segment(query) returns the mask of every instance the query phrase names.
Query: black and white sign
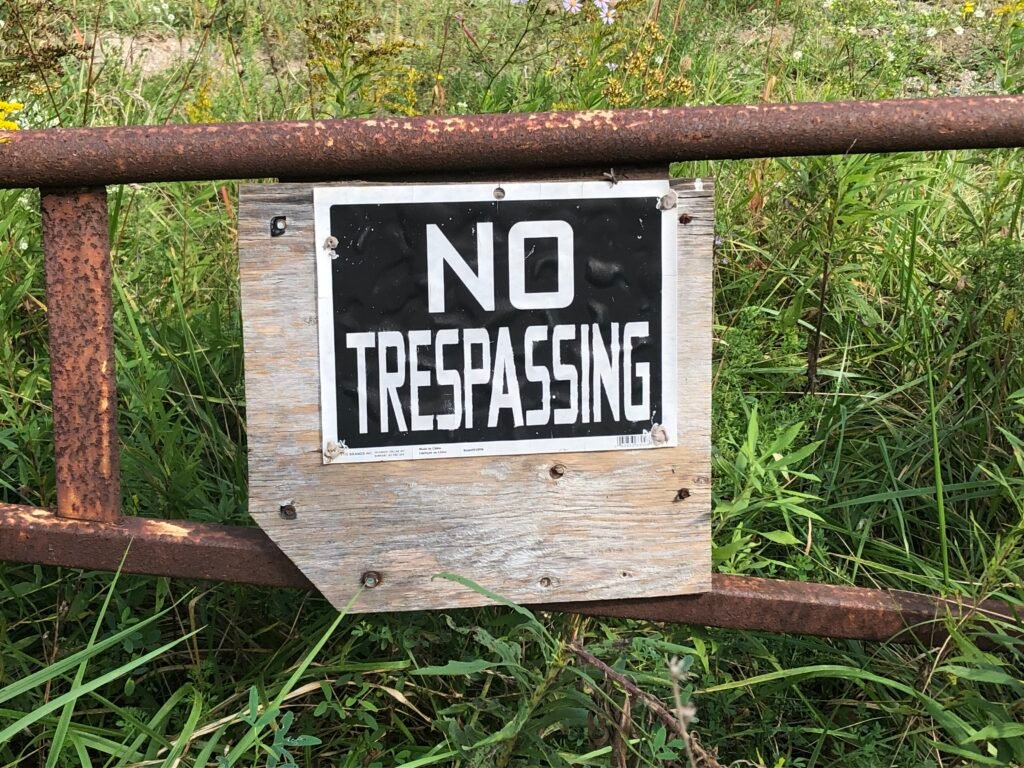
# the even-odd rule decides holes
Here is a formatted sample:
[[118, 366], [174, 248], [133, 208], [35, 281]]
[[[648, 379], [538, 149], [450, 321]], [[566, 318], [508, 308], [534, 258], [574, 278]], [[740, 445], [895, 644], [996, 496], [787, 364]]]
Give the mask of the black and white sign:
[[359, 462], [441, 457], [652, 448], [676, 445], [676, 213], [668, 181], [579, 182], [321, 187], [314, 189], [324, 462]]

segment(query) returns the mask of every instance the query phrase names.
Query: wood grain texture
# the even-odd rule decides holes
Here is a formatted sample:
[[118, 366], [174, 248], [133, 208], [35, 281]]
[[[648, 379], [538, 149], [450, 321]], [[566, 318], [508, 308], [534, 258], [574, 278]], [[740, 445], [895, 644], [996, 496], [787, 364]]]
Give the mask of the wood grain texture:
[[[679, 446], [652, 450], [422, 460], [324, 466], [320, 452], [320, 406], [312, 184], [243, 185], [239, 209], [239, 245], [245, 352], [250, 511], [256, 521], [336, 607], [345, 606], [360, 589], [364, 572], [380, 573], [380, 585], [360, 592], [353, 610], [367, 612], [475, 606], [488, 603], [481, 595], [435, 574], [455, 572], [519, 603], [590, 600], [692, 593], [710, 589], [710, 433], [713, 188], [711, 180], [674, 181], [682, 222], [679, 228]], [[269, 223], [273, 216], [287, 216], [287, 233], [271, 239]], [[280, 506], [294, 504], [296, 519], [282, 519]], [[562, 477], [551, 476], [555, 463], [565, 468]]]

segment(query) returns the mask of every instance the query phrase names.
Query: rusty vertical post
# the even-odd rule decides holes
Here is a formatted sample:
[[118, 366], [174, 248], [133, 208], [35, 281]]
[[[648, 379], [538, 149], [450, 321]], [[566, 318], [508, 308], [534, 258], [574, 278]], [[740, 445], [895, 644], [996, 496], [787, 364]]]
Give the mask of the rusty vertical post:
[[105, 187], [41, 189], [42, 223], [50, 347], [58, 516], [101, 522], [116, 522], [120, 515], [119, 450], [116, 429], [116, 387], [112, 316], [112, 281]]

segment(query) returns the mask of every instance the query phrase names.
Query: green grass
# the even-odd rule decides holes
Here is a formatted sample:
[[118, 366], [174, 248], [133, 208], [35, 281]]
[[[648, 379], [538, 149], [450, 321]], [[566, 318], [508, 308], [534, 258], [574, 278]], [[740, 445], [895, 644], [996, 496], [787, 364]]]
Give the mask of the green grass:
[[[79, 766], [212, 765], [464, 766], [687, 765], [684, 742], [644, 705], [571, 650], [576, 642], [672, 709], [675, 691], [696, 710], [688, 731], [722, 763], [792, 766], [1024, 765], [1024, 649], [1007, 622], [950, 621], [951, 640], [937, 649], [545, 615], [508, 607], [388, 616], [340, 616], [315, 595], [5, 564], [0, 565], [0, 765]], [[1024, 156], [1017, 150], [678, 164], [673, 174], [717, 177], [713, 491], [714, 568], [723, 572], [1024, 601], [1024, 245], [1021, 241]], [[601, 26], [593, 10], [569, 16], [555, 3], [456, 0], [384, 4], [343, 0], [8, 0], [0, 9], [0, 98], [25, 102], [22, 127], [559, 109], [1021, 92], [1024, 9], [1000, 14], [996, 3], [835, 2], [690, 0], [651, 1], [621, 0], [615, 25]], [[244, 398], [235, 245], [236, 185], [196, 183], [110, 189], [124, 507], [131, 514], [246, 524]], [[55, 502], [44, 290], [37, 193], [0, 191], [0, 500], [47, 506]], [[818, 349], [811, 382], [808, 347]]]

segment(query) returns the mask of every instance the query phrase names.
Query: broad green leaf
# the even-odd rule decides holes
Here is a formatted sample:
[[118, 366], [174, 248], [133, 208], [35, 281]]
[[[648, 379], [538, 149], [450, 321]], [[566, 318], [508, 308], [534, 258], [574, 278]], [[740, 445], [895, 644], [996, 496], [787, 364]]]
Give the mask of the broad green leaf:
[[762, 532], [761, 536], [776, 543], [786, 545], [797, 545], [801, 543], [799, 539], [788, 531], [782, 530], [772, 530], [774, 531]]
[[409, 674], [418, 675], [437, 675], [441, 676], [450, 675], [469, 675], [499, 666], [501, 664], [480, 659], [468, 661], [461, 661], [453, 660], [441, 666], [428, 666], [414, 670]]
[[794, 464], [798, 463], [812, 454], [819, 448], [822, 443], [821, 441], [815, 441], [791, 453], [769, 463], [766, 468], [774, 470], [784, 468]]
[[940, 666], [935, 672], [945, 674], [972, 681], [1006, 685], [1019, 689], [1022, 685], [1020, 680], [1007, 673], [997, 669], [985, 669], [948, 664]]
[[1024, 737], [1024, 723], [1005, 722], [986, 726], [963, 741], [968, 742], [974, 742], [986, 740], [1016, 738], [1020, 738]]

